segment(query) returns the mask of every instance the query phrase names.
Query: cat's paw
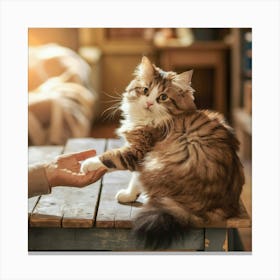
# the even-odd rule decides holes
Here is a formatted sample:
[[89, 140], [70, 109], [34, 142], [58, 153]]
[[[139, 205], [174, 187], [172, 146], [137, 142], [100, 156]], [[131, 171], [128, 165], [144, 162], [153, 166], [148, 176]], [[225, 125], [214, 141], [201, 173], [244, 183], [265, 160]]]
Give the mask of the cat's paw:
[[116, 196], [115, 196], [118, 201], [119, 202], [123, 203], [134, 202], [137, 198], [139, 194], [137, 193], [131, 192], [130, 193], [128, 189], [122, 189], [117, 192]]
[[100, 168], [100, 167], [107, 168], [100, 160], [97, 156], [93, 157], [92, 157], [85, 160], [81, 165], [80, 171], [83, 173], [87, 173], [87, 172], [96, 170]]

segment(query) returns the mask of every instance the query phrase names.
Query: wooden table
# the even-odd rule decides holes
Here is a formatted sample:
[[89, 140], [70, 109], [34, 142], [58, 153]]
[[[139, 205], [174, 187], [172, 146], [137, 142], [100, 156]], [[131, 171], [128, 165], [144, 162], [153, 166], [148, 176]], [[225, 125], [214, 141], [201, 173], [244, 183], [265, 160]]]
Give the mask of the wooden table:
[[[119, 204], [115, 198], [117, 191], [127, 186], [131, 175], [130, 171], [117, 171], [106, 175], [100, 180], [82, 189], [70, 187], [54, 187], [51, 194], [29, 198], [28, 211], [29, 226], [28, 245], [29, 251], [43, 251], [47, 250], [56, 251], [86, 251], [90, 250], [99, 251], [138, 251], [135, 240], [130, 236], [130, 230], [133, 218], [142, 205], [143, 197], [140, 196], [135, 203]], [[236, 240], [233, 228], [250, 227], [251, 223], [246, 211], [242, 205], [242, 214], [238, 217], [230, 219], [223, 225], [214, 222], [207, 228], [198, 228], [190, 230], [185, 241], [169, 249], [175, 251], [222, 251], [235, 250]], [[48, 161], [60, 154], [95, 148], [99, 154], [108, 149], [116, 148], [122, 146], [122, 141], [115, 139], [101, 139], [85, 138], [83, 139], [69, 139], [65, 146], [35, 146], [29, 147], [29, 163]]]

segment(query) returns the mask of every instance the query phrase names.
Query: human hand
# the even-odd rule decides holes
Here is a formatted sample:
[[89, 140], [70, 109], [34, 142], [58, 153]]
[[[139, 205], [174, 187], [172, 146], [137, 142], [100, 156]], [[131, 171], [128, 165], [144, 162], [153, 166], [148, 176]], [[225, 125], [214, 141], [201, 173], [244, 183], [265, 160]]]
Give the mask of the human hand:
[[82, 161], [88, 158], [96, 155], [96, 150], [88, 150], [82, 152], [63, 155], [58, 156], [56, 159], [46, 166], [45, 170], [48, 181], [51, 187], [58, 186], [64, 186], [83, 187], [88, 185], [96, 181], [102, 177], [106, 173], [107, 169], [102, 167], [94, 171], [91, 171], [85, 174], [80, 172], [81, 165], [79, 161]]

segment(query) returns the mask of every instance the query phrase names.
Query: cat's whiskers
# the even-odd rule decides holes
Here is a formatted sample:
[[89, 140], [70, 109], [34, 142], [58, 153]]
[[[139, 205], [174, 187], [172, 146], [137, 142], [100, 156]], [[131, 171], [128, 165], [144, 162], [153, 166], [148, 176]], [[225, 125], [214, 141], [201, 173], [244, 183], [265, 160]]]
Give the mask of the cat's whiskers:
[[119, 111], [120, 107], [123, 97], [122, 98], [122, 93], [119, 93], [115, 92], [116, 95], [112, 95], [108, 93], [104, 92], [102, 93], [111, 99], [110, 100], [102, 101], [102, 103], [113, 103], [111, 106], [102, 112], [101, 117], [104, 117], [105, 120], [113, 120], [117, 112]]
[[113, 120], [116, 114], [120, 109], [120, 102], [118, 102], [114, 104], [102, 112], [101, 117], [104, 117], [104, 120]]
[[116, 95], [112, 95], [103, 91], [102, 93], [111, 99], [107, 102], [121, 101], [123, 97], [122, 98], [122, 93], [119, 93], [115, 92]]

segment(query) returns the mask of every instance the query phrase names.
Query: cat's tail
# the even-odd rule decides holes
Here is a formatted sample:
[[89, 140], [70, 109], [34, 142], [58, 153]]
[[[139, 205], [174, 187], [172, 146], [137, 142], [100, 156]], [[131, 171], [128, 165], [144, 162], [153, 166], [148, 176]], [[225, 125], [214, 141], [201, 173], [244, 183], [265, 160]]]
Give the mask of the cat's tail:
[[151, 200], [146, 204], [145, 204], [139, 213], [134, 220], [133, 233], [137, 239], [139, 243], [146, 249], [156, 250], [157, 249], [167, 249], [174, 243], [184, 239], [192, 219], [192, 215], [189, 213], [173, 200], [168, 198], [161, 198], [163, 199]]

